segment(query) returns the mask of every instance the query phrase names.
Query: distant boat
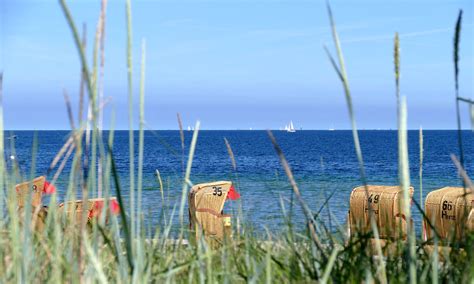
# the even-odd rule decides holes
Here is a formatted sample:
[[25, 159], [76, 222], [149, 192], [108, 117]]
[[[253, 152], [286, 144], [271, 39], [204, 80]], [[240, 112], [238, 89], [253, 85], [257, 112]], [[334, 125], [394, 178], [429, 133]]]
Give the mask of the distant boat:
[[331, 131], [334, 131], [336, 129], [333, 128], [331, 128], [327, 130]]
[[285, 128], [287, 132], [291, 132], [292, 133], [297, 131], [295, 129], [292, 121], [290, 121], [290, 124]]

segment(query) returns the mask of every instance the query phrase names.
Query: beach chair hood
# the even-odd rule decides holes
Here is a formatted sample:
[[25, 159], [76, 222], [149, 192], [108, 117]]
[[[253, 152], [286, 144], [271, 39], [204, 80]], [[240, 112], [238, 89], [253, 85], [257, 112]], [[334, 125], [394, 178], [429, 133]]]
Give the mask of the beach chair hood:
[[41, 205], [42, 200], [42, 196], [44, 192], [45, 184], [46, 181], [44, 176], [40, 176], [31, 181], [24, 182], [16, 185], [15, 187], [17, 196], [17, 200], [19, 207], [24, 207], [28, 197], [31, 191], [31, 202], [32, 206], [36, 207]]
[[226, 229], [230, 229], [231, 222], [230, 215], [222, 214], [223, 209], [227, 198], [236, 199], [240, 197], [233, 187], [231, 181], [220, 181], [208, 183], [198, 184], [193, 186], [190, 191], [189, 198], [190, 228], [196, 230], [196, 236], [199, 237], [201, 230], [207, 238], [220, 239], [221, 241], [226, 233]]
[[[356, 187], [352, 192], [350, 198], [349, 225], [351, 235], [357, 232], [364, 234], [371, 232], [371, 228], [369, 216], [369, 205], [373, 212], [378, 229], [380, 238], [387, 239], [406, 238], [406, 227], [407, 221], [402, 209], [404, 203], [403, 194], [403, 190], [398, 186], [368, 185], [368, 199], [366, 193], [365, 186]], [[413, 187], [409, 187], [410, 199], [410, 203], [414, 191]], [[410, 224], [413, 222], [410, 219]]]
[[[427, 195], [425, 203], [425, 212], [426, 216], [442, 240], [447, 241], [460, 240], [463, 236], [465, 231], [468, 231], [474, 228], [474, 213], [471, 215], [472, 205], [474, 201], [474, 194], [469, 188], [465, 189], [462, 187], [445, 187], [440, 189], [432, 191]], [[435, 233], [429, 225], [424, 219], [425, 238], [428, 240], [435, 238]]]

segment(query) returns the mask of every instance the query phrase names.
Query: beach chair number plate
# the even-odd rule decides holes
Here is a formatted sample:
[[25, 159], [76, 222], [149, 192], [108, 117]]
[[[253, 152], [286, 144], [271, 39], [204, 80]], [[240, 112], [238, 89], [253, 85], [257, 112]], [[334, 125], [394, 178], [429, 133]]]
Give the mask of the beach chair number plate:
[[368, 199], [369, 204], [370, 203], [374, 203], [374, 204], [378, 203], [380, 195], [375, 195], [375, 196], [372, 194], [371, 194]]
[[[374, 214], [378, 215], [379, 211], [375, 205], [376, 204], [379, 202], [380, 196], [379, 194], [371, 194], [368, 199], [368, 203], [374, 205], [371, 205], [373, 209]], [[366, 212], [369, 211], [369, 206], [368, 206], [364, 209]]]
[[[456, 217], [453, 211], [452, 212], [453, 207], [453, 203], [450, 201], [444, 200], [442, 204], [442, 207], [441, 218], [455, 221], [456, 219]], [[451, 212], [451, 216], [450, 214]]]
[[216, 196], [222, 196], [222, 188], [220, 187], [214, 186], [212, 187], [214, 190], [213, 195]]

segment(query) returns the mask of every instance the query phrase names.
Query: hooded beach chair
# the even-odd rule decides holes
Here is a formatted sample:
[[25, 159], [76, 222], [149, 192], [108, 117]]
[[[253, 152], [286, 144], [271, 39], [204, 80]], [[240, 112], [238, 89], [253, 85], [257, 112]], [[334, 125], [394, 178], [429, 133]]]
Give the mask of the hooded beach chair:
[[[425, 203], [425, 213], [427, 218], [438, 234], [440, 241], [446, 243], [463, 240], [466, 234], [474, 229], [474, 214], [473, 210], [474, 194], [469, 188], [457, 187], [445, 187], [440, 189], [432, 191], [427, 195]], [[425, 219], [423, 225], [425, 240], [432, 241], [436, 234]]]
[[42, 205], [42, 198], [43, 194], [50, 194], [55, 192], [55, 187], [47, 182], [44, 176], [41, 176], [29, 181], [18, 184], [15, 186], [18, 208], [20, 215], [24, 214], [24, 208], [28, 199], [28, 198], [31, 193], [31, 205], [32, 213], [35, 214], [34, 218], [36, 230], [41, 230], [43, 229], [47, 214], [47, 207]]
[[24, 207], [27, 201], [29, 193], [31, 195], [31, 203], [32, 207], [36, 207], [41, 206], [42, 201], [42, 197], [44, 190], [45, 181], [46, 181], [44, 176], [40, 176], [31, 181], [24, 182], [16, 185], [15, 187], [17, 196], [17, 202], [19, 207]]
[[221, 243], [225, 237], [231, 237], [231, 215], [223, 214], [224, 205], [227, 199], [237, 199], [241, 196], [235, 191], [231, 181], [219, 181], [217, 182], [206, 183], [195, 185], [191, 188], [189, 195], [189, 203], [190, 225], [191, 229], [196, 231], [196, 238], [200, 238], [202, 232], [206, 240], [210, 241], [215, 240]]
[[[60, 213], [65, 212], [67, 217], [69, 221], [76, 222], [76, 224], [80, 224], [83, 216], [83, 212], [86, 211], [86, 222], [89, 224], [100, 218], [104, 211], [103, 209], [105, 205], [105, 198], [96, 198], [92, 199], [88, 199], [85, 203], [81, 200], [68, 201], [59, 205], [58, 210]], [[110, 197], [108, 205], [109, 209], [106, 215], [106, 223], [111, 213], [113, 215], [118, 215], [120, 211], [119, 205], [115, 197]]]
[[[406, 217], [403, 213], [404, 200], [403, 195], [403, 189], [399, 186], [367, 185], [368, 197], [366, 191], [365, 186], [360, 186], [353, 189], [350, 198], [350, 207], [348, 221], [349, 234], [351, 237], [357, 235], [366, 235], [372, 233], [372, 229], [369, 217], [369, 205], [372, 210], [375, 220], [381, 241], [382, 246], [386, 246], [387, 240], [405, 240], [407, 236], [407, 222]], [[414, 191], [413, 186], [409, 188], [410, 200], [407, 202], [410, 202]], [[411, 219], [409, 225], [412, 226], [413, 222]], [[375, 240], [371, 239], [372, 246]]]

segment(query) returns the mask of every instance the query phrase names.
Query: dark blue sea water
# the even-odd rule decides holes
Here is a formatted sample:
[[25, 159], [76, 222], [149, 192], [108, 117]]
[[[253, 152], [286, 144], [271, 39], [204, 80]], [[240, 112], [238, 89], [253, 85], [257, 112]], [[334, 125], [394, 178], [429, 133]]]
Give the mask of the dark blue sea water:
[[[292, 192], [274, 149], [265, 131], [200, 131], [190, 179], [194, 184], [218, 180], [233, 180], [242, 196], [241, 201], [245, 222], [252, 224], [260, 232], [266, 226], [276, 231], [283, 222], [280, 197], [288, 210]], [[331, 225], [345, 222], [351, 189], [361, 184], [351, 131], [298, 131], [294, 133], [273, 131], [277, 141], [285, 153], [304, 199], [312, 210], [317, 211], [326, 197], [334, 193], [327, 208], [322, 211], [323, 219], [329, 222], [329, 210], [332, 217]], [[179, 202], [182, 186], [182, 155], [179, 131], [147, 131], [145, 135], [144, 180], [143, 199], [147, 222], [156, 226], [164, 209], [169, 215], [174, 205]], [[450, 156], [451, 153], [459, 154], [456, 131], [424, 131], [423, 195], [437, 188], [462, 185]], [[360, 131], [360, 138], [369, 184], [398, 184], [397, 131]], [[67, 139], [69, 131], [41, 131], [37, 133], [38, 143], [36, 170], [37, 174], [45, 174], [53, 158]], [[128, 198], [129, 178], [128, 131], [115, 131], [113, 150], [125, 197]], [[14, 141], [17, 159], [23, 172], [27, 174], [30, 168], [34, 131], [13, 131], [17, 138], [13, 140], [6, 139], [6, 148]], [[411, 182], [415, 189], [415, 198], [419, 202], [419, 148], [418, 131], [409, 131], [409, 147]], [[470, 131], [463, 131], [465, 162], [468, 174], [474, 171], [474, 134]], [[165, 186], [166, 205], [162, 205], [160, 193], [155, 171], [159, 169]], [[228, 138], [235, 155], [238, 170], [234, 172], [223, 138]], [[58, 182], [60, 197], [64, 198], [69, 168], [67, 166]], [[303, 215], [296, 205], [293, 222], [302, 227]], [[186, 147], [184, 164], [193, 132], [185, 131]], [[414, 218], [418, 225], [420, 218], [419, 212], [414, 207]], [[135, 132], [135, 148], [138, 149], [138, 132]], [[239, 202], [232, 202], [230, 208], [236, 209]]]

